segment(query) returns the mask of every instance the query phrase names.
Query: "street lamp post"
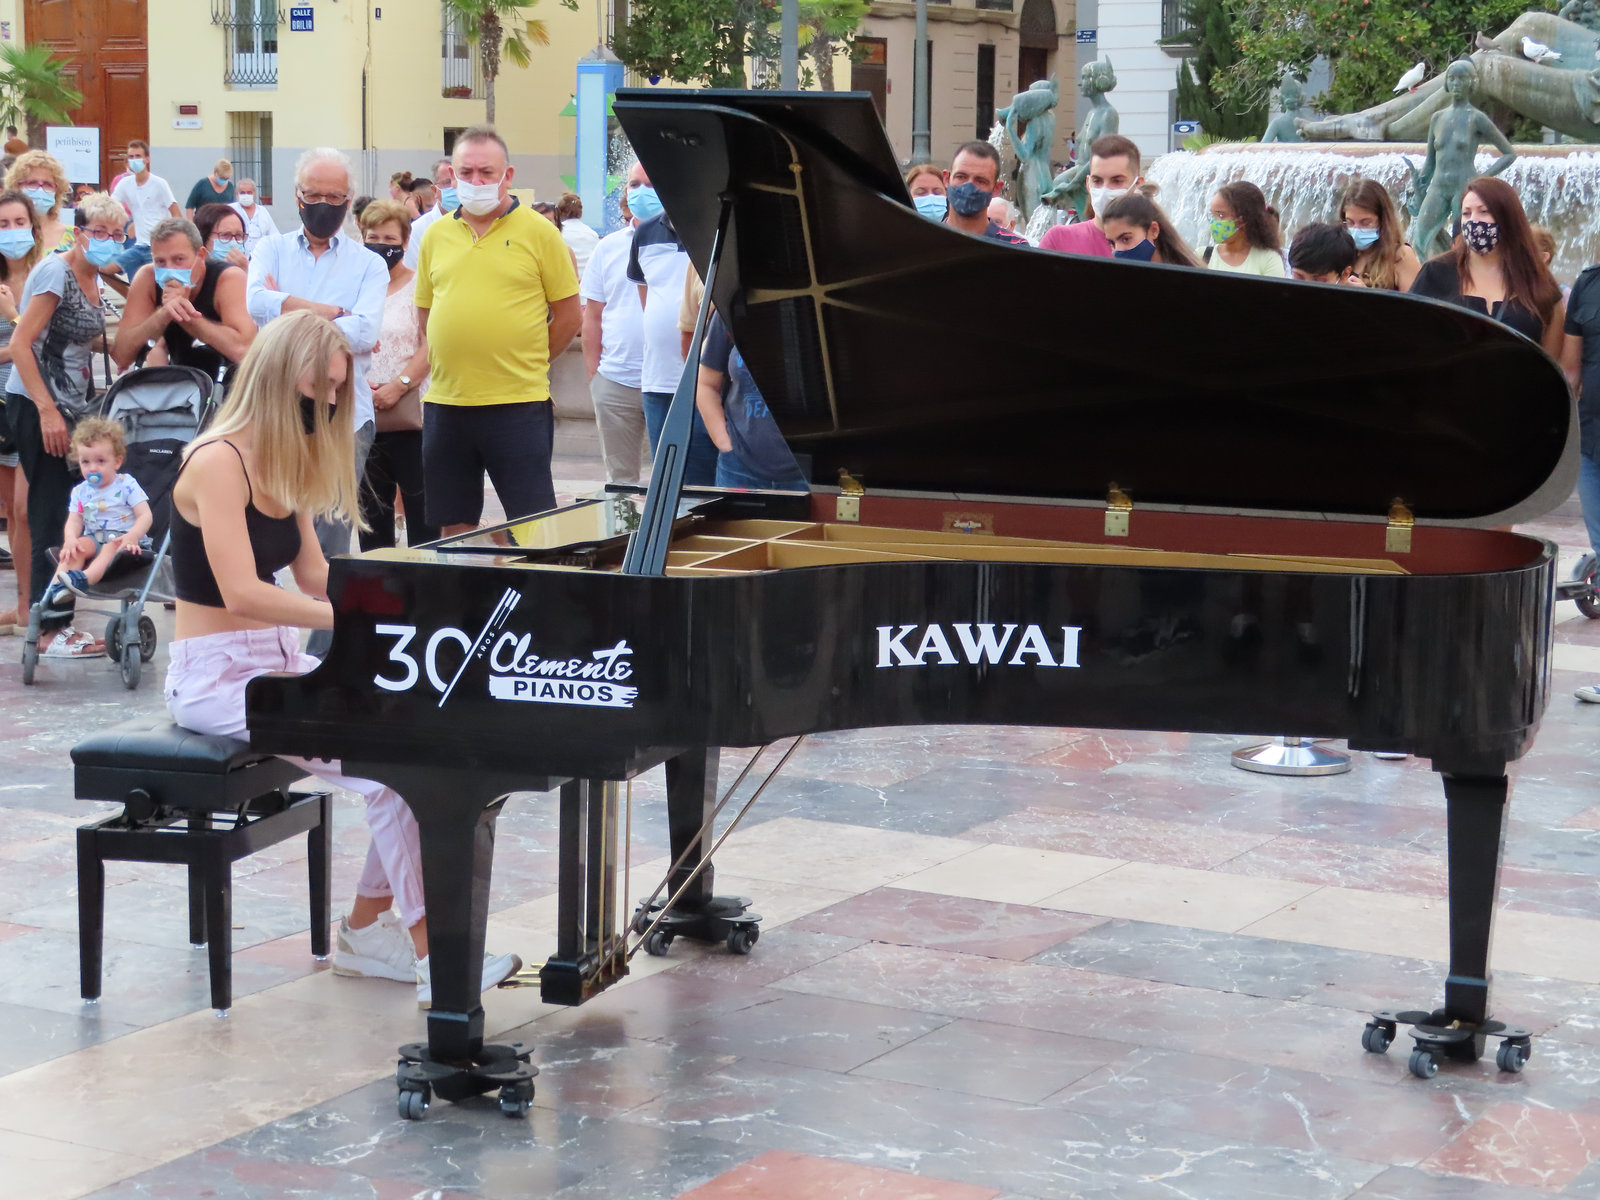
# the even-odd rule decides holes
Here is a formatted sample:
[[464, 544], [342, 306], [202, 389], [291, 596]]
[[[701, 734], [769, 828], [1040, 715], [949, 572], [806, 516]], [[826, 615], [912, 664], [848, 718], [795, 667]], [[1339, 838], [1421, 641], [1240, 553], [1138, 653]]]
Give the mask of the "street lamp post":
[[780, 28], [781, 87], [785, 90], [798, 90], [798, 0], [782, 0]]
[[930, 122], [930, 108], [928, 64], [927, 0], [916, 0], [915, 16], [916, 20], [914, 50], [912, 157], [915, 162], [928, 161], [931, 157]]

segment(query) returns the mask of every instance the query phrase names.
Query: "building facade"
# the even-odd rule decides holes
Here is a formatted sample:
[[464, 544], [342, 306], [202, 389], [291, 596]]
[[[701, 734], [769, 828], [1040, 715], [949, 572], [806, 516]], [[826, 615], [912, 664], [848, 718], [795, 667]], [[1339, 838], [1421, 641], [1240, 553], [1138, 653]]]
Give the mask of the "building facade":
[[[1061, 87], [1054, 158], [1066, 160], [1068, 139], [1076, 125], [1076, 0], [931, 0], [928, 5], [931, 149], [935, 160], [946, 164], [954, 147], [967, 139], [988, 138], [998, 110], [1034, 81], [1058, 73]], [[908, 160], [911, 150], [915, 28], [915, 4], [910, 0], [875, 0], [859, 34], [860, 55], [850, 71], [851, 87], [872, 93], [898, 158]]]
[[1178, 53], [1164, 49], [1159, 43], [1164, 34], [1179, 33], [1183, 27], [1179, 0], [1098, 0], [1097, 57], [1111, 61], [1119, 83], [1109, 99], [1119, 112], [1120, 132], [1136, 142], [1146, 162], [1172, 149], [1171, 129], [1178, 117], [1176, 95]]

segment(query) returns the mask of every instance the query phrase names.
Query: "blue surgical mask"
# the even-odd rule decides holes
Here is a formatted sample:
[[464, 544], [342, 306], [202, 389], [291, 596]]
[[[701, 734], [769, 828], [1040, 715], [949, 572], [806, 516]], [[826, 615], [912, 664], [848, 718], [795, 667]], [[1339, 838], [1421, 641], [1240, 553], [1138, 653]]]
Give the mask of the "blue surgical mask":
[[968, 181], [949, 186], [946, 197], [949, 208], [961, 217], [972, 218], [985, 211], [993, 196], [992, 191], [985, 191], [975, 183]]
[[1365, 251], [1377, 243], [1381, 235], [1381, 230], [1374, 228], [1370, 229], [1349, 227], [1347, 230], [1359, 251]]
[[234, 239], [214, 238], [209, 254], [212, 259], [219, 262], [225, 262], [230, 252], [237, 250], [242, 252], [245, 244], [242, 240]]
[[186, 288], [191, 285], [191, 268], [177, 268], [155, 267], [154, 274], [158, 289], [163, 289], [170, 283], [176, 283]]
[[646, 221], [651, 219], [663, 212], [663, 207], [654, 188], [647, 184], [631, 188], [627, 192], [626, 196], [630, 212], [637, 220]]
[[923, 216], [936, 221], [943, 221], [947, 211], [948, 203], [946, 196], [932, 193], [928, 193], [914, 198], [914, 203], [917, 210]]
[[35, 240], [31, 229], [24, 228], [0, 229], [0, 253], [9, 259], [15, 260], [23, 258], [35, 248]]
[[145, 160], [141, 157], [129, 157], [126, 161], [127, 170], [132, 174], [136, 175], [142, 172], [145, 168]]
[[1134, 246], [1127, 249], [1118, 249], [1113, 251], [1113, 256], [1117, 258], [1145, 262], [1151, 262], [1156, 249], [1155, 243], [1146, 238]]
[[48, 213], [58, 203], [58, 195], [54, 189], [46, 188], [29, 187], [22, 190], [32, 204], [36, 212], [42, 216]]
[[459, 200], [457, 189], [453, 186], [447, 186], [441, 189], [439, 202], [442, 209], [447, 212], [454, 212], [459, 206]]
[[87, 238], [84, 253], [88, 261], [97, 268], [109, 266], [116, 262], [123, 249], [120, 244], [111, 239], [103, 239]]

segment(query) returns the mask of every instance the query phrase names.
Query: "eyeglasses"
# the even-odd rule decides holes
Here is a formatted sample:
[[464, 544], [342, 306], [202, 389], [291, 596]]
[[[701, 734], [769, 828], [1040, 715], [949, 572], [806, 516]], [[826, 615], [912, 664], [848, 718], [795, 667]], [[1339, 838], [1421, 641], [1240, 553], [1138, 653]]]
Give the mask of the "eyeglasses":
[[120, 241], [122, 240], [120, 232], [115, 233], [89, 228], [84, 230], [92, 240], [101, 241], [115, 240]]
[[308, 204], [320, 204], [343, 205], [349, 198], [348, 193], [326, 193], [306, 192], [297, 188], [297, 195], [302, 202]]

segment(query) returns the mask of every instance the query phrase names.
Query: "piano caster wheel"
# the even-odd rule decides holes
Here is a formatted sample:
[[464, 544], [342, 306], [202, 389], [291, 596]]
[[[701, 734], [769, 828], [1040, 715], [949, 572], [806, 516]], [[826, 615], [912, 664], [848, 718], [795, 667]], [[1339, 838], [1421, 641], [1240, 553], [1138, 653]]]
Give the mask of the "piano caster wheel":
[[1392, 1044], [1395, 1032], [1394, 1027], [1374, 1022], [1367, 1022], [1362, 1037], [1362, 1046], [1368, 1053], [1385, 1054]]
[[729, 953], [738, 956], [748, 955], [759, 938], [759, 928], [755, 926], [730, 928], [726, 941], [726, 945]]
[[658, 927], [643, 939], [643, 947], [648, 956], [661, 957], [667, 954], [674, 939], [674, 935]]
[[398, 1114], [403, 1120], [418, 1121], [426, 1115], [430, 1105], [430, 1095], [428, 1090], [404, 1090], [398, 1093], [397, 1104]]
[[1437, 1058], [1430, 1052], [1424, 1048], [1418, 1047], [1412, 1051], [1409, 1062], [1409, 1071], [1416, 1077], [1424, 1080], [1433, 1078], [1438, 1072], [1439, 1066]]
[[1531, 1056], [1531, 1042], [1524, 1039], [1505, 1039], [1501, 1044], [1497, 1053], [1497, 1065], [1501, 1071], [1515, 1074], [1521, 1072]]
[[507, 1085], [499, 1091], [498, 1102], [501, 1112], [508, 1117], [516, 1118], [525, 1117], [531, 1109], [534, 1093], [533, 1084], [527, 1084], [520, 1086]]

